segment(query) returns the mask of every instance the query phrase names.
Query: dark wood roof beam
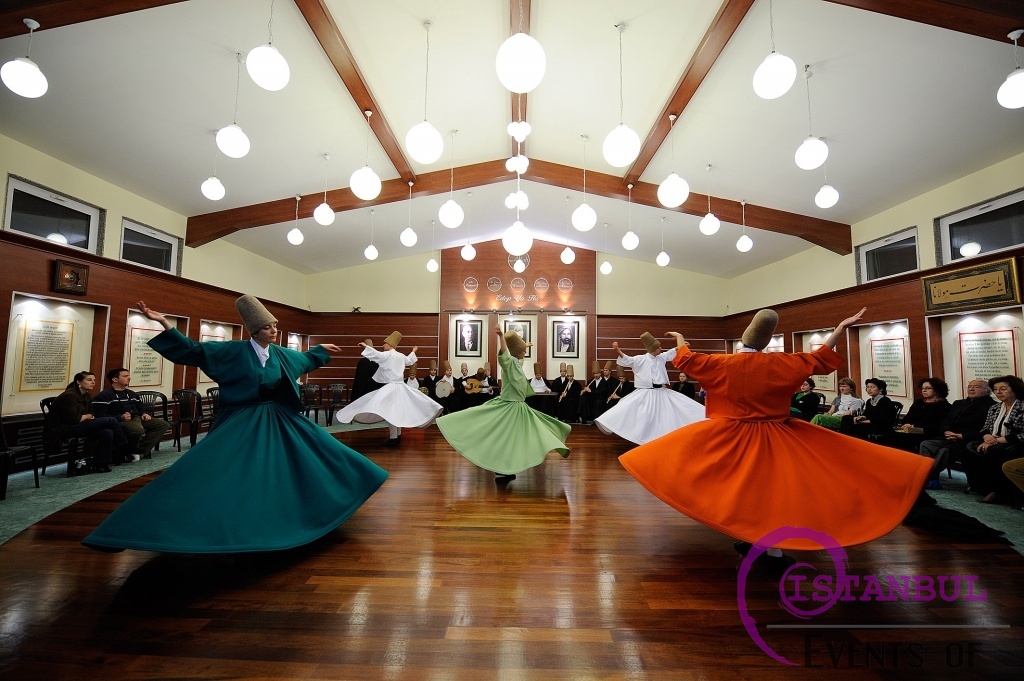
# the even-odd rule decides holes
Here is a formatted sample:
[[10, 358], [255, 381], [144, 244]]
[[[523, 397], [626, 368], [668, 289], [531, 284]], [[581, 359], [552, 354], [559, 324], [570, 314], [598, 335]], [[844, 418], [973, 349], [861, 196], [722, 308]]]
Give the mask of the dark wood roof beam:
[[832, 3], [852, 7], [1001, 42], [1009, 42], [1007, 36], [1012, 30], [1024, 28], [1024, 3], [1020, 0], [825, 0]]
[[18, 2], [2, 3], [3, 9], [0, 13], [0, 39], [29, 33], [23, 22], [23, 18], [32, 18], [41, 24], [40, 32], [51, 29], [166, 5], [175, 4], [184, 0], [22, 0]]

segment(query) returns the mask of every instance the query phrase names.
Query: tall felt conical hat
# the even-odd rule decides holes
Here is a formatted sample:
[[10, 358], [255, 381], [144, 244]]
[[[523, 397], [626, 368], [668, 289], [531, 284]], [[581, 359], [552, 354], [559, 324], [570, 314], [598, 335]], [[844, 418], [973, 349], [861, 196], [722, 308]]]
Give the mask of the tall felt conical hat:
[[402, 334], [397, 331], [393, 331], [386, 339], [385, 337], [384, 343], [391, 345], [392, 348], [397, 348], [400, 343], [402, 339]]
[[559, 368], [560, 372], [563, 371], [567, 371], [567, 367], [565, 362], [561, 362]]
[[443, 363], [443, 368], [445, 372], [450, 371], [452, 368], [450, 361], [446, 360]]
[[491, 369], [491, 366], [489, 362], [484, 362], [483, 369], [483, 370], [488, 371], [492, 370]]
[[566, 369], [568, 377], [574, 377], [574, 365], [570, 363], [566, 365]]
[[603, 368], [606, 370], [611, 371], [613, 367], [616, 363], [611, 360], [607, 360]]
[[436, 371], [437, 369], [437, 362], [435, 359], [431, 359], [429, 363], [429, 366], [430, 370]]
[[468, 365], [466, 362], [462, 362], [464, 363], [461, 363], [460, 369], [468, 372]]
[[600, 373], [601, 369], [601, 365], [598, 359], [592, 362], [591, 370], [592, 374], [596, 373]]
[[763, 309], [758, 311], [742, 335], [741, 340], [745, 347], [758, 350], [764, 349], [770, 342], [778, 323], [778, 314], [772, 309]]
[[644, 332], [640, 337], [640, 339], [648, 353], [653, 353], [662, 347], [659, 340], [655, 338], [650, 332]]
[[518, 355], [524, 352], [531, 344], [525, 342], [519, 334], [511, 330], [504, 333], [504, 337], [509, 353], [514, 357], [518, 357]]
[[543, 371], [542, 366], [540, 362], [535, 362], [533, 365], [533, 369], [535, 374], [543, 374]]
[[266, 325], [279, 322], [256, 297], [247, 294], [236, 299], [235, 303], [236, 309], [243, 322], [244, 326], [248, 330], [250, 334], [254, 334]]
[[625, 372], [624, 367], [620, 365], [616, 365], [616, 371], [617, 377], [620, 381], [624, 380], [625, 376]]

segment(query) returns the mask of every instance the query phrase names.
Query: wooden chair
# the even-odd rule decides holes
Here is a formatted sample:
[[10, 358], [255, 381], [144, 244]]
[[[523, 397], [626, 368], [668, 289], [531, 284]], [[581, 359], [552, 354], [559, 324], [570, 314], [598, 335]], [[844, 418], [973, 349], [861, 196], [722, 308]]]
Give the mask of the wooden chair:
[[181, 436], [183, 426], [187, 424], [189, 429], [190, 446], [194, 446], [200, 429], [203, 423], [212, 423], [213, 417], [205, 413], [202, 396], [198, 391], [191, 389], [182, 389], [174, 391], [172, 398], [177, 408], [175, 418], [171, 424], [174, 431], [174, 443], [181, 452]]
[[349, 388], [347, 384], [343, 383], [334, 383], [328, 385], [326, 394], [322, 396], [321, 402], [326, 414], [326, 425], [331, 426], [333, 422], [334, 413], [345, 404]]
[[[137, 393], [142, 405], [142, 409], [153, 418], [162, 418], [165, 422], [172, 423], [169, 417], [168, 402], [166, 395], [161, 392], [155, 391], [141, 391]], [[159, 450], [159, 441], [155, 446], [155, 450]], [[152, 458], [150, 453], [148, 458]]]
[[218, 413], [219, 407], [219, 387], [211, 387], [206, 390], [208, 402], [211, 410], [211, 415], [214, 416]]
[[[66, 443], [68, 455], [66, 477], [74, 477], [76, 473], [77, 464], [79, 457], [78, 451], [82, 438], [75, 436], [65, 438], [64, 443]], [[44, 398], [39, 404], [44, 419], [43, 436], [43, 442], [47, 442], [47, 437], [53, 426], [50, 414], [52, 403], [56, 400], [56, 396], [54, 397]], [[42, 469], [42, 474], [45, 475], [48, 462], [49, 455], [44, 446], [44, 455]]]
[[314, 415], [314, 421], [318, 423], [319, 415], [319, 411], [323, 408], [322, 399], [322, 389], [320, 385], [307, 383], [301, 386], [301, 390], [300, 394], [303, 407], [303, 414], [308, 417], [311, 411]]
[[6, 500], [7, 486], [11, 465], [17, 456], [23, 455], [27, 452], [31, 454], [34, 476], [35, 487], [40, 488], [38, 457], [35, 447], [29, 446], [8, 446], [3, 431], [2, 417], [0, 419], [0, 501]]

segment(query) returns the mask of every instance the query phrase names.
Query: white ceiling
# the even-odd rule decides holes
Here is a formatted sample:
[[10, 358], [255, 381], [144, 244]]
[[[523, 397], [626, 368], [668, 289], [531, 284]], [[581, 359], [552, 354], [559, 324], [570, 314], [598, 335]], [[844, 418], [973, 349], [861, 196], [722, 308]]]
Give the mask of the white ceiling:
[[[253, 142], [249, 156], [236, 160], [215, 153], [214, 131], [233, 121], [236, 55], [267, 41], [271, 2], [246, 0], [195, 0], [36, 33], [31, 54], [49, 79], [50, 91], [38, 100], [23, 99], [0, 87], [0, 132], [188, 217], [324, 190], [346, 187], [350, 173], [367, 162], [366, 129], [361, 114], [295, 4], [285, 0], [274, 3], [273, 42], [289, 61], [293, 78], [284, 90], [274, 93], [256, 87], [242, 68], [237, 121]], [[810, 63], [813, 130], [831, 145], [827, 179], [842, 193], [838, 206], [824, 211], [813, 204], [823, 171], [801, 171], [793, 163], [793, 152], [809, 131], [803, 78], [780, 100], [761, 101], [750, 88], [753, 71], [771, 49], [767, 0], [757, 0], [641, 179], [656, 184], [674, 169], [700, 193], [708, 192], [707, 163], [712, 164], [711, 195], [846, 223], [856, 222], [947, 182], [1024, 151], [1024, 111], [999, 108], [994, 92], [1014, 66], [1013, 46], [817, 0], [775, 0], [775, 47], [801, 65]], [[716, 0], [532, 0], [531, 34], [546, 48], [548, 67], [543, 83], [528, 97], [527, 118], [534, 128], [526, 146], [530, 157], [582, 168], [582, 134], [589, 134], [587, 169], [622, 176], [600, 157], [601, 140], [619, 121], [618, 22], [628, 23], [623, 35], [623, 120], [645, 137], [679, 81], [687, 62], [720, 7]], [[512, 148], [506, 132], [512, 101], [494, 74], [494, 53], [508, 34], [509, 0], [325, 0], [384, 116], [399, 139], [423, 117], [426, 37], [422, 22], [431, 20], [427, 117], [446, 138], [445, 154], [433, 166], [412, 165], [417, 174], [507, 157]], [[661, 248], [661, 224], [673, 267], [730, 278], [814, 246], [801, 239], [747, 228], [755, 247], [744, 255], [733, 248], [742, 227], [726, 224], [713, 238], [699, 234], [696, 217], [634, 205], [589, 195], [599, 217], [598, 227], [587, 234], [568, 229], [569, 244], [651, 262]], [[294, 248], [284, 240], [291, 223], [243, 230], [225, 240], [304, 273], [361, 264], [371, 228], [368, 209], [340, 213], [331, 228], [299, 219], [306, 241]], [[431, 250], [430, 222], [446, 195], [376, 207], [374, 240], [383, 260]], [[515, 184], [508, 182], [455, 193], [472, 218], [455, 231], [436, 226], [434, 248], [497, 238], [514, 218], [502, 201]], [[524, 181], [532, 205], [521, 217], [542, 240], [565, 242], [568, 213], [581, 201], [580, 193]], [[367, 161], [384, 180], [399, 176], [372, 135]], [[198, 190], [215, 165], [228, 195], [211, 203]], [[27, 36], [0, 40], [0, 62], [25, 54]], [[410, 209], [420, 243], [408, 250], [397, 241]], [[619, 243], [630, 221], [641, 239], [640, 249], [627, 253]], [[453, 162], [447, 132], [457, 128]]]

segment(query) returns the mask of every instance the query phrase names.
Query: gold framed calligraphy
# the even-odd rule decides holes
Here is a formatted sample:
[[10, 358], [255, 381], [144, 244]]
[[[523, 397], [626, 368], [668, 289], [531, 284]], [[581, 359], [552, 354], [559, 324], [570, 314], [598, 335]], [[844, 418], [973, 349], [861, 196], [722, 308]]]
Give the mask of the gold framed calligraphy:
[[921, 278], [923, 289], [925, 309], [928, 314], [982, 309], [1021, 303], [1018, 278], [1014, 259], [1011, 258]]

